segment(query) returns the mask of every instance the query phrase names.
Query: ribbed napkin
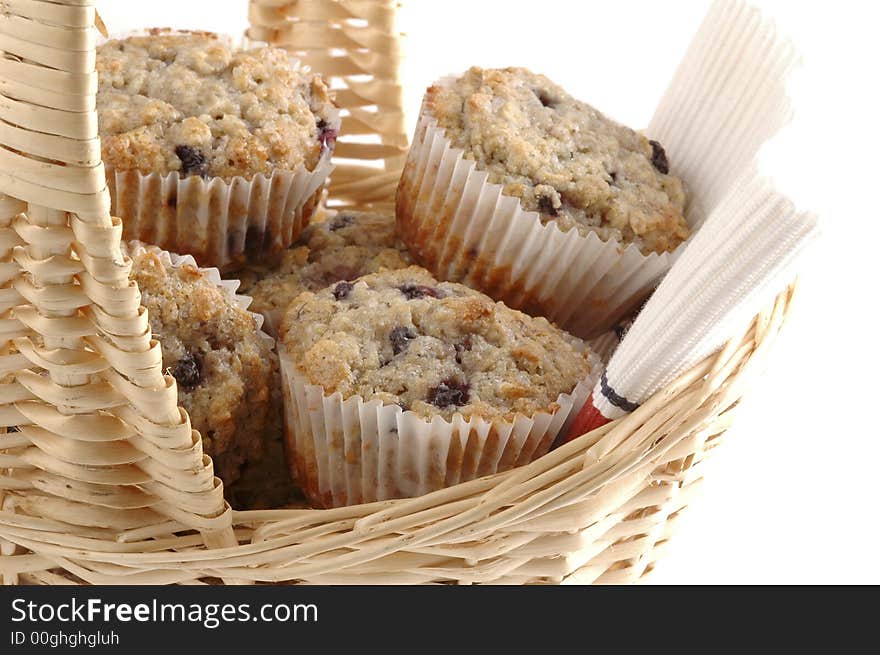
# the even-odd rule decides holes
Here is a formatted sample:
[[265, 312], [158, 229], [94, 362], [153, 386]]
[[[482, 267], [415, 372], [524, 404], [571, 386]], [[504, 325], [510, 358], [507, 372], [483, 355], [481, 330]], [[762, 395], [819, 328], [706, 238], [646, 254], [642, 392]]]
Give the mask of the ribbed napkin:
[[760, 11], [742, 0], [716, 0], [696, 35], [645, 132], [665, 145], [673, 161], [673, 172], [681, 176], [691, 191], [687, 217], [696, 234], [624, 336], [588, 402], [567, 433], [570, 439], [632, 411], [652, 395], [735, 336], [794, 276], [793, 263], [816, 232], [816, 218], [800, 211], [766, 178], [758, 175], [758, 152], [791, 118], [793, 113], [786, 85], [798, 58], [793, 44]]
[[739, 331], [793, 279], [795, 262], [817, 233], [817, 218], [811, 213], [797, 211], [793, 203], [776, 190], [769, 180], [750, 171], [741, 177], [732, 190], [710, 215], [677, 262], [642, 310], [616, 350], [599, 382], [568, 433], [572, 438], [633, 411], [653, 394], [719, 348]]

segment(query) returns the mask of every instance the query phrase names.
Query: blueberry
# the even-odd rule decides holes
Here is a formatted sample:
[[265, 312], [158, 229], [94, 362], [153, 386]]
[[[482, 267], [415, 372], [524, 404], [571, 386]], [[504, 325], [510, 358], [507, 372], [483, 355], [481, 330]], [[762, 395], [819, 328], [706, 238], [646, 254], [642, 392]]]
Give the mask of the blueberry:
[[348, 296], [353, 287], [352, 283], [344, 281], [337, 284], [334, 288], [332, 292], [334, 297], [337, 301], [344, 299]]
[[397, 355], [404, 351], [408, 346], [408, 342], [416, 338], [416, 334], [407, 327], [399, 326], [392, 329], [390, 333], [389, 337], [394, 355]]
[[537, 197], [538, 207], [540, 213], [552, 216], [558, 216], [558, 209], [554, 207], [552, 199], [548, 196], [541, 195]]
[[340, 213], [333, 218], [328, 225], [328, 229], [332, 232], [351, 225], [356, 221], [352, 215], [344, 213]]
[[650, 144], [652, 148], [652, 155], [651, 160], [653, 165], [661, 174], [669, 174], [669, 163], [664, 149], [659, 142], [652, 140], [651, 139]]
[[542, 105], [542, 106], [550, 108], [555, 108], [557, 101], [551, 97], [545, 90], [536, 90], [535, 93]]
[[175, 148], [175, 153], [182, 163], [181, 171], [181, 175], [185, 177], [193, 174], [197, 174], [203, 178], [207, 177], [208, 173], [208, 164], [206, 156], [199, 149], [186, 145], [180, 145]]
[[200, 355], [196, 353], [187, 353], [171, 367], [171, 373], [176, 380], [179, 386], [185, 390], [190, 390], [196, 387], [202, 380], [202, 360]]
[[445, 298], [446, 294], [442, 290], [435, 287], [431, 287], [422, 285], [406, 284], [396, 288], [409, 300], [419, 299], [427, 296], [439, 299]]
[[440, 385], [429, 390], [427, 397], [427, 401], [432, 404], [441, 409], [453, 406], [462, 406], [468, 403], [469, 397], [469, 384], [460, 382], [453, 379], [448, 379], [441, 382]]
[[326, 149], [331, 149], [334, 147], [338, 134], [338, 130], [332, 127], [323, 119], [317, 120], [318, 140], [321, 143], [322, 151]]

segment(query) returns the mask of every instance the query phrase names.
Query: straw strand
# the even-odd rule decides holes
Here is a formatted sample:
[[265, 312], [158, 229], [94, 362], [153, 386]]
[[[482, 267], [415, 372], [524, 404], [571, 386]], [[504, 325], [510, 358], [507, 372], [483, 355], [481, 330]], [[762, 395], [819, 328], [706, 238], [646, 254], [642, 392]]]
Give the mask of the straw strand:
[[330, 197], [335, 206], [367, 206], [387, 209], [392, 207], [397, 184], [407, 153], [408, 139], [405, 128], [400, 79], [401, 38], [396, 26], [397, 3], [392, 0], [250, 0], [248, 37], [290, 50], [309, 66], [333, 83], [338, 104], [343, 108], [343, 134], [336, 144], [335, 157], [338, 165], [331, 178]]

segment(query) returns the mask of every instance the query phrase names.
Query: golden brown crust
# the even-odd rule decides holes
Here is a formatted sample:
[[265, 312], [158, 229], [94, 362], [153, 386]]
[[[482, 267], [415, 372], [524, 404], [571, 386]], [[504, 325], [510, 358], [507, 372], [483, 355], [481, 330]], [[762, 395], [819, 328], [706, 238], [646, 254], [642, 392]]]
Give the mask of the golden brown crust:
[[490, 182], [502, 185], [504, 194], [519, 198], [524, 209], [538, 212], [543, 223], [553, 222], [563, 231], [575, 229], [584, 236], [593, 232], [603, 239], [637, 244], [644, 253], [671, 251], [689, 236], [689, 228], [684, 219], [685, 195], [681, 181], [669, 172], [669, 163], [661, 145], [630, 129], [611, 120], [586, 103], [579, 102], [547, 78], [520, 68], [493, 70], [474, 67], [452, 83], [431, 86], [425, 95], [424, 108], [437, 122], [455, 147], [464, 150], [464, 157], [475, 161], [478, 169], [488, 173]]
[[336, 134], [327, 127], [335, 111], [327, 87], [320, 78], [293, 67], [286, 51], [269, 47], [239, 50], [217, 35], [206, 32], [175, 32], [151, 29], [147, 34], [109, 41], [98, 48], [97, 68], [99, 75], [98, 113], [103, 157], [108, 165], [120, 171], [136, 170], [145, 174], [178, 172], [185, 176], [219, 177], [227, 181], [238, 175], [250, 179], [277, 169], [294, 170], [301, 164], [312, 171], [325, 148], [332, 148]]
[[440, 416], [448, 420], [456, 413], [493, 420], [553, 410], [560, 394], [570, 393], [591, 371], [585, 344], [549, 324], [545, 319], [529, 317], [464, 286], [435, 280], [424, 268], [412, 267], [364, 276], [354, 283], [341, 283], [318, 293], [302, 293], [288, 308], [280, 334], [285, 352], [310, 383], [321, 386], [328, 395], [339, 392], [345, 397], [360, 395], [366, 400], [375, 399], [413, 411], [424, 417]]

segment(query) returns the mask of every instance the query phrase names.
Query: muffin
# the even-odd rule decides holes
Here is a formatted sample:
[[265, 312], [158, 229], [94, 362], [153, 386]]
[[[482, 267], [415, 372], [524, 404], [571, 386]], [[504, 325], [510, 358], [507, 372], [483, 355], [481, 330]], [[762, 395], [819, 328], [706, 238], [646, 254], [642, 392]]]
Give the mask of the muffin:
[[377, 213], [343, 211], [322, 222], [310, 225], [304, 232], [298, 244], [284, 253], [280, 265], [266, 272], [249, 271], [250, 275], [243, 276], [240, 292], [253, 297], [251, 311], [262, 313], [267, 320], [263, 328], [275, 337], [280, 316], [289, 303], [304, 291], [317, 291], [342, 280], [353, 280], [363, 275], [386, 269], [400, 269], [411, 265], [412, 261], [396, 234], [394, 215]]
[[106, 165], [114, 213], [124, 218], [124, 237], [140, 239], [173, 251], [194, 255], [201, 264], [229, 269], [242, 265], [247, 258], [262, 259], [281, 252], [298, 237], [320, 198], [339, 127], [338, 113], [321, 78], [300, 69], [284, 50], [268, 47], [239, 49], [220, 36], [205, 32], [178, 32], [156, 30], [107, 42], [97, 48], [98, 93], [97, 106], [103, 159]]
[[414, 496], [523, 464], [546, 453], [557, 434], [585, 401], [596, 365], [585, 345], [541, 318], [529, 317], [458, 283], [439, 282], [422, 268], [409, 268], [367, 275], [355, 281], [342, 281], [317, 293], [304, 292], [289, 306], [283, 319], [279, 349], [286, 399], [286, 439], [295, 473], [311, 501], [323, 507]]
[[275, 367], [272, 342], [260, 329], [261, 317], [245, 310], [246, 299], [234, 295], [228, 285], [224, 286], [215, 270], [198, 268], [190, 257], [181, 258], [151, 246], [133, 243], [127, 247], [133, 263], [131, 278], [138, 283], [153, 335], [162, 344], [163, 367], [176, 379], [180, 404], [188, 412], [194, 429], [200, 431], [205, 452], [212, 457], [217, 475], [227, 484], [235, 483], [243, 465], [259, 458], [262, 454], [264, 434], [270, 411], [270, 385]]
[[397, 192], [397, 214], [402, 236], [416, 261], [444, 279], [461, 281], [528, 313], [547, 316], [583, 338], [602, 333], [647, 293], [671, 263], [671, 255], [691, 234], [685, 218], [686, 198], [683, 182], [671, 173], [670, 157], [659, 143], [611, 120], [586, 103], [580, 102], [547, 78], [518, 67], [492, 71], [473, 67], [458, 79], [442, 80], [427, 90], [416, 136]]

